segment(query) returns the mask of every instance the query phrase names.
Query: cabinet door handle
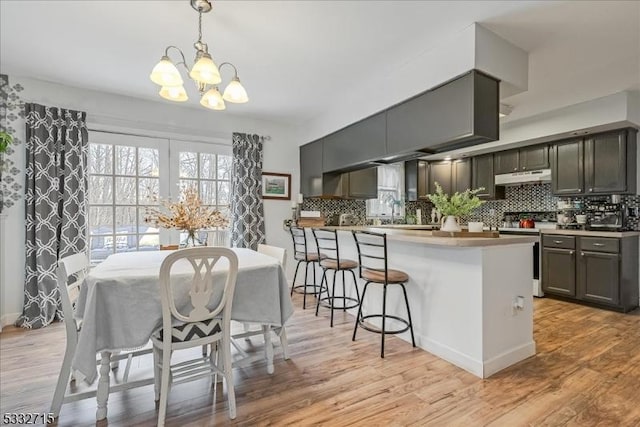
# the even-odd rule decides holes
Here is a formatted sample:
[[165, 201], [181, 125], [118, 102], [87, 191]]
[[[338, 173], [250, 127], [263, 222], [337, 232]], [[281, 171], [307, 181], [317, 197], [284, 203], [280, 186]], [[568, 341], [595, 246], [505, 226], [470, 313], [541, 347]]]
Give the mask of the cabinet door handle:
[[583, 257], [586, 255], [584, 254], [586, 253], [582, 252], [579, 254]]
[[526, 166], [523, 166], [522, 169], [525, 170], [526, 170]]
[[606, 245], [602, 243], [601, 243], [593, 243], [593, 246], [600, 247], [602, 247]]
[[572, 249], [569, 253], [570, 255], [574, 255], [575, 253], [574, 249], [573, 251]]
[[593, 188], [589, 188], [589, 192], [593, 192]]
[[583, 189], [579, 188], [578, 187], [577, 192], [582, 192], [582, 190]]
[[564, 243], [560, 240], [554, 240], [553, 242], [557, 244], [559, 244]]

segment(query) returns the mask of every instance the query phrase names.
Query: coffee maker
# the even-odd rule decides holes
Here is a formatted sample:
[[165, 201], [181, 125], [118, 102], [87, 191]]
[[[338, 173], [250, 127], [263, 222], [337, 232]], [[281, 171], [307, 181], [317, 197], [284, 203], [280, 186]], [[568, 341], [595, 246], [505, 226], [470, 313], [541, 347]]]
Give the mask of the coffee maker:
[[626, 229], [627, 211], [626, 207], [622, 201], [620, 196], [613, 195], [608, 198], [589, 200], [586, 207], [586, 212], [588, 216], [588, 229], [606, 231], [617, 231]]

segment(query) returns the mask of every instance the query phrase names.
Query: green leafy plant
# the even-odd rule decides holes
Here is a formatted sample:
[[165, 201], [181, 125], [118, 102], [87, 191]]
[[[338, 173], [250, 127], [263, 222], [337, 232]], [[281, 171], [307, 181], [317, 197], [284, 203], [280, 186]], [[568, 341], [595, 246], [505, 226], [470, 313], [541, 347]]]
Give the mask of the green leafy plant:
[[4, 153], [6, 152], [8, 147], [13, 141], [13, 137], [6, 132], [2, 131], [1, 133], [0, 131], [0, 153]]
[[449, 197], [448, 195], [443, 192], [441, 185], [437, 182], [435, 182], [436, 188], [436, 193], [426, 195], [429, 199], [440, 212], [444, 216], [450, 216], [463, 217], [468, 215], [475, 209], [481, 206], [484, 202], [475, 195], [485, 189], [481, 187], [474, 190], [468, 189], [462, 193], [457, 192]]

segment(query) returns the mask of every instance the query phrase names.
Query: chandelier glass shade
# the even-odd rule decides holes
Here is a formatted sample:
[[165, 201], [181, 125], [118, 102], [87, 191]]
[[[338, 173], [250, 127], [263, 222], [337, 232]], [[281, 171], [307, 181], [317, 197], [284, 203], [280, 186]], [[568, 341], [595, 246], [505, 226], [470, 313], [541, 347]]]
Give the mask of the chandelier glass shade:
[[[165, 48], [165, 53], [149, 75], [152, 82], [161, 86], [159, 95], [168, 100], [178, 102], [188, 101], [188, 96], [184, 86], [184, 81], [176, 65], [181, 65], [186, 69], [188, 77], [194, 81], [201, 96], [200, 104], [207, 108], [215, 110], [222, 110], [226, 109], [225, 101], [232, 103], [246, 103], [249, 99], [246, 91], [240, 82], [236, 67], [227, 61], [217, 66], [209, 52], [207, 44], [202, 42], [202, 14], [210, 11], [212, 7], [209, 0], [191, 0], [191, 5], [199, 14], [198, 30], [199, 28], [198, 39], [194, 44], [196, 51], [194, 65], [189, 69], [183, 51], [175, 46], [169, 46]], [[217, 85], [222, 82], [220, 70], [226, 66], [231, 67], [235, 73], [221, 96]], [[181, 61], [174, 64], [169, 55], [170, 48], [179, 51]]]

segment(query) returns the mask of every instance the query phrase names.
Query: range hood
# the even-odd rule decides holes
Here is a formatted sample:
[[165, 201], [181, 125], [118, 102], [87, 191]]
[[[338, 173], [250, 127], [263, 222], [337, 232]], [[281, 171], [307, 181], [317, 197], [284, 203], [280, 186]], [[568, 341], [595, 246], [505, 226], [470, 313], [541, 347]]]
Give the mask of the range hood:
[[504, 186], [526, 184], [532, 184], [546, 182], [551, 182], [551, 169], [542, 169], [540, 170], [495, 175], [495, 185], [500, 186]]

